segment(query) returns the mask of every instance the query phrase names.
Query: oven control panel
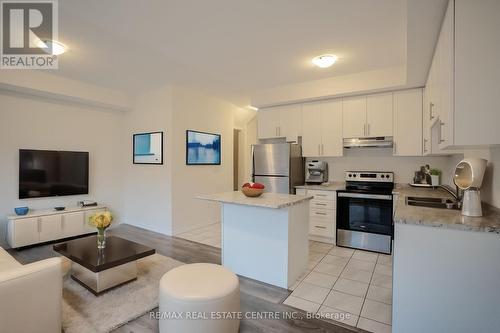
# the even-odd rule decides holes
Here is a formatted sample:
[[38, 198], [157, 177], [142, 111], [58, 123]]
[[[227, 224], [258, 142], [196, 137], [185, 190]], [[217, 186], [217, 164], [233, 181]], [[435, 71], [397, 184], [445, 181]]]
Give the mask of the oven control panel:
[[345, 180], [351, 182], [355, 181], [370, 182], [394, 182], [394, 172], [375, 172], [353, 171], [347, 171], [345, 175]]

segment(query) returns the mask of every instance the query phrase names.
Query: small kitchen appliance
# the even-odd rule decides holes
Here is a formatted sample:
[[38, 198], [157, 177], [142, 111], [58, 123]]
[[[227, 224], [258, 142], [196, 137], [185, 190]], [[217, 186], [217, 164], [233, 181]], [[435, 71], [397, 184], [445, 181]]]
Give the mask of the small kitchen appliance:
[[466, 158], [459, 162], [456, 167], [453, 180], [456, 186], [460, 189], [464, 191], [462, 207], [462, 215], [467, 216], [478, 217], [482, 216], [482, 211], [480, 195], [480, 187], [481, 187], [485, 171], [487, 164], [487, 160], [479, 158]]
[[306, 184], [319, 184], [327, 182], [329, 177], [328, 172], [328, 163], [324, 161], [314, 160], [307, 163], [307, 169]]
[[337, 224], [336, 245], [341, 246], [383, 253], [390, 254], [392, 250], [393, 228], [393, 197], [392, 192], [394, 188], [394, 176], [393, 172], [380, 172], [348, 171], [346, 174], [346, 189], [337, 191]]

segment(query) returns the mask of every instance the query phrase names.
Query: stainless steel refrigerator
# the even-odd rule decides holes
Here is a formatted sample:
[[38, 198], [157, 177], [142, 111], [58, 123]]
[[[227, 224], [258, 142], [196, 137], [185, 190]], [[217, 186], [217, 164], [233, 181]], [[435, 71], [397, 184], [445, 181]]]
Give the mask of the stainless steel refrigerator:
[[265, 192], [282, 193], [288, 193], [295, 194], [295, 186], [303, 185], [305, 176], [304, 165], [304, 160], [302, 156], [302, 150], [300, 145], [289, 143], [277, 143], [275, 144], [258, 144], [252, 146], [253, 167], [252, 176], [253, 182], [259, 182], [266, 186]]

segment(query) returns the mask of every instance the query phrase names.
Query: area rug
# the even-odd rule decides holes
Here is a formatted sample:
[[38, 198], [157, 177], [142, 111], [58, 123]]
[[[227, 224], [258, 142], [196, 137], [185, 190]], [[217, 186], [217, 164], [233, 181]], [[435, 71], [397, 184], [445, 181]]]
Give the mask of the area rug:
[[182, 265], [182, 262], [158, 254], [138, 260], [138, 276], [137, 280], [111, 290], [97, 297], [73, 280], [68, 274], [64, 277], [63, 300], [63, 328], [65, 333], [93, 333], [108, 332], [150, 311], [158, 306], [158, 291], [159, 281], [163, 274], [173, 268]]

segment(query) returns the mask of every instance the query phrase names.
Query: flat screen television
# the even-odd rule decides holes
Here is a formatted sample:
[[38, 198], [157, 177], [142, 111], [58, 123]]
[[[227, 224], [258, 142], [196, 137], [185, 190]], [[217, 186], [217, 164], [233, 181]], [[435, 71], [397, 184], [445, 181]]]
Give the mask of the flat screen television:
[[83, 152], [61, 151], [39, 150], [33, 150], [19, 149], [19, 199], [60, 196], [88, 194], [89, 164], [89, 152]]

